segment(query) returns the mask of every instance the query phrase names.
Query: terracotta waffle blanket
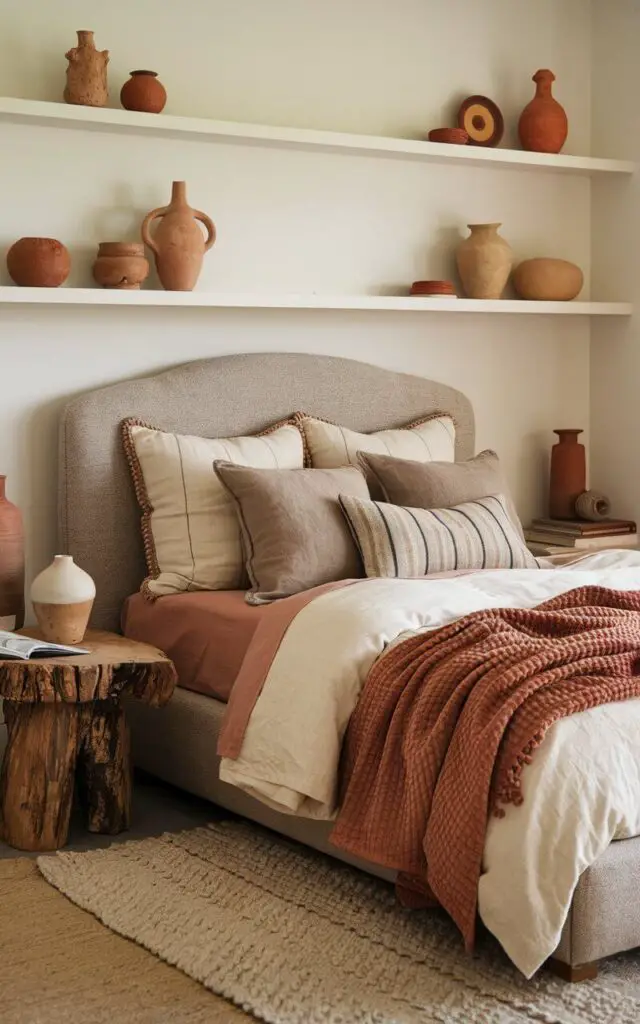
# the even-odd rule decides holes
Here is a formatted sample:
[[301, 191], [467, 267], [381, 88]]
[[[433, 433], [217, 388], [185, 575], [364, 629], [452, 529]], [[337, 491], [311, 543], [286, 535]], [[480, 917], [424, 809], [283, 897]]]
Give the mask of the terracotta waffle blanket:
[[494, 609], [473, 613], [446, 627], [401, 641], [373, 666], [350, 722], [343, 749], [342, 806], [331, 840], [338, 847], [409, 875], [418, 890], [434, 895], [459, 926], [468, 949], [473, 948], [478, 887], [488, 813], [505, 814], [500, 805], [522, 803], [520, 775], [550, 726], [559, 719], [601, 704], [640, 696], [640, 592], [622, 592], [586, 586], [558, 596], [533, 609]]

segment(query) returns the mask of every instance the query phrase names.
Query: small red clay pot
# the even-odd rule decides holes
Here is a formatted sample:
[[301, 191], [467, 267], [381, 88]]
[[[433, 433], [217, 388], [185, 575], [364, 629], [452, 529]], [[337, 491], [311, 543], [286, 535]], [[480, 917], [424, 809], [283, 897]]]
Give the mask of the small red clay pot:
[[156, 72], [147, 70], [137, 70], [131, 72], [131, 77], [123, 86], [120, 95], [121, 104], [127, 110], [152, 113], [159, 113], [164, 109], [167, 99], [167, 93], [162, 83], [158, 80]]
[[64, 283], [70, 273], [71, 263], [69, 252], [60, 241], [49, 238], [26, 237], [18, 240], [7, 252], [7, 266], [9, 274], [16, 285], [28, 287], [57, 287]]

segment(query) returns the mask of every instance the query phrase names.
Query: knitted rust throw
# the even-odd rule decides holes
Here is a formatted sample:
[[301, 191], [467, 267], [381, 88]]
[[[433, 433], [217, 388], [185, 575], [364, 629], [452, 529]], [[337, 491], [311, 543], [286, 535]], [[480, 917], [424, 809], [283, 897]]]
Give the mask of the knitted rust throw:
[[341, 810], [331, 838], [338, 847], [411, 876], [417, 890], [432, 893], [459, 926], [468, 949], [473, 948], [478, 886], [488, 813], [505, 814], [500, 805], [521, 803], [520, 774], [549, 728], [556, 720], [598, 705], [640, 696], [640, 592], [622, 592], [583, 586], [530, 609], [494, 609], [473, 613], [450, 625], [400, 642], [373, 665], [349, 725], [343, 750]]

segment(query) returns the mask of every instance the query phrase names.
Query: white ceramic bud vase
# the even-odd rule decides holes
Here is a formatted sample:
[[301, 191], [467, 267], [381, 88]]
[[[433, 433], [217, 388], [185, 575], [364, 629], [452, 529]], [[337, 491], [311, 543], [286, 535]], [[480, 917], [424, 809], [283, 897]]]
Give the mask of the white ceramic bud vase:
[[84, 637], [96, 592], [95, 585], [90, 575], [75, 564], [72, 557], [68, 555], [56, 555], [52, 563], [35, 578], [31, 586], [30, 596], [42, 635], [46, 641], [63, 644], [79, 644]]

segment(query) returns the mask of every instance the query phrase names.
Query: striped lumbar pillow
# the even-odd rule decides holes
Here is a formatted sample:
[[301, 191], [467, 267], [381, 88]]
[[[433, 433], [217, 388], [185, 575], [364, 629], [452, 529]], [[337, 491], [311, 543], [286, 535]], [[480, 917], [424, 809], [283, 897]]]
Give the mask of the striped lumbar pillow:
[[393, 577], [406, 578], [459, 569], [506, 568], [537, 568], [538, 564], [517, 533], [507, 514], [504, 496], [494, 495], [463, 503], [452, 508], [431, 510], [403, 507], [341, 494], [340, 502], [361, 554], [367, 577]]

